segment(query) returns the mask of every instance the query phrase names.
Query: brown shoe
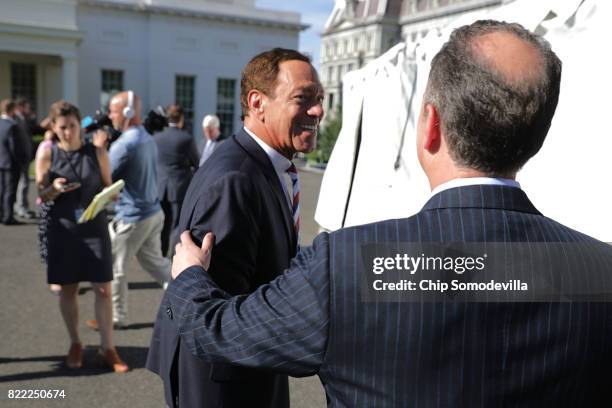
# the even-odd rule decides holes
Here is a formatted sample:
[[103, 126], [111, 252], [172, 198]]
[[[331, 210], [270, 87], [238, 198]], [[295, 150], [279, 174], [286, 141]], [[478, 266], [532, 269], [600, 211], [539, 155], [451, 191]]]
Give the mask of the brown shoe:
[[122, 361], [114, 347], [110, 349], [104, 349], [100, 347], [97, 354], [96, 359], [99, 365], [108, 368], [112, 369], [115, 373], [126, 373], [129, 369], [128, 365]]
[[99, 331], [99, 327], [96, 319], [89, 319], [85, 321], [86, 326], [96, 331]]
[[70, 369], [77, 369], [82, 367], [82, 343], [72, 343], [65, 361], [66, 366]]
[[[86, 326], [96, 331], [99, 331], [99, 327], [96, 319], [90, 319], [85, 321]], [[117, 322], [113, 322], [113, 329], [116, 330], [123, 330], [127, 328], [127, 325], [122, 323]]]

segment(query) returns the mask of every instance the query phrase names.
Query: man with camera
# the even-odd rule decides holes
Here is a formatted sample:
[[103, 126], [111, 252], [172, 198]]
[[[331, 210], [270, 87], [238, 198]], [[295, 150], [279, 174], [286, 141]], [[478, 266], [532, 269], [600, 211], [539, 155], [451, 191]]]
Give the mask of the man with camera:
[[[112, 301], [113, 305], [113, 320], [115, 328], [126, 328], [128, 319], [127, 297], [128, 289], [126, 271], [129, 258], [135, 255], [143, 268], [161, 285], [165, 285], [170, 275], [170, 261], [162, 256], [160, 238], [164, 217], [159, 201], [157, 186], [157, 147], [152, 137], [141, 124], [141, 99], [131, 91], [124, 91], [114, 96], [109, 102], [110, 118], [114, 128], [122, 132], [118, 139], [111, 144], [109, 151], [113, 181], [123, 179], [125, 183], [117, 204], [115, 217], [108, 227], [112, 243], [113, 265]], [[90, 320], [88, 326], [95, 328], [98, 322]]]

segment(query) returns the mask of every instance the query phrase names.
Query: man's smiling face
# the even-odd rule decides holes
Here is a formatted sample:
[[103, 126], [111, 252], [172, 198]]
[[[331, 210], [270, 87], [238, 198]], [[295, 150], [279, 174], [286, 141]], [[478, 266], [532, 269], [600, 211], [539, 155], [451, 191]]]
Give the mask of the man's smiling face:
[[324, 110], [322, 105], [324, 92], [315, 70], [309, 63], [298, 60], [290, 60], [279, 63], [279, 70], [273, 95], [264, 96], [262, 105], [264, 126], [274, 149], [278, 151], [286, 157], [291, 158], [297, 152], [307, 153], [312, 151], [316, 146], [318, 127], [324, 115]]

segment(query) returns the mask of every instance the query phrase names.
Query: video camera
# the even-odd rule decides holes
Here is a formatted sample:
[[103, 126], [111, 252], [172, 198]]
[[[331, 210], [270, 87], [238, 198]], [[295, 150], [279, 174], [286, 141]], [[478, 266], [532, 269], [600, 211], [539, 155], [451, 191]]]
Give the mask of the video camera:
[[90, 133], [94, 131], [99, 129], [103, 129], [106, 127], [112, 127], [112, 122], [109, 116], [105, 113], [99, 110], [97, 110], [94, 116], [86, 116], [82, 121], [81, 126], [85, 133]]
[[117, 139], [121, 134], [121, 132], [114, 129], [110, 117], [104, 112], [100, 110], [97, 110], [94, 116], [87, 116], [83, 118], [81, 122], [81, 126], [83, 130], [86, 134], [89, 134], [100, 129], [104, 130], [109, 136], [109, 145]]
[[147, 115], [143, 123], [143, 127], [144, 126], [148, 133], [152, 135], [162, 130], [169, 125], [168, 120], [162, 107], [158, 106], [155, 110], [150, 110]]
[[[94, 116], [87, 116], [82, 119], [81, 126], [86, 134], [89, 134], [100, 129], [104, 130], [109, 136], [109, 145], [113, 143], [121, 134], [121, 131], [114, 129], [109, 115], [101, 110], [97, 110]], [[158, 106], [155, 110], [150, 110], [144, 120], [143, 125], [149, 134], [153, 135], [168, 126], [168, 121], [162, 107]]]

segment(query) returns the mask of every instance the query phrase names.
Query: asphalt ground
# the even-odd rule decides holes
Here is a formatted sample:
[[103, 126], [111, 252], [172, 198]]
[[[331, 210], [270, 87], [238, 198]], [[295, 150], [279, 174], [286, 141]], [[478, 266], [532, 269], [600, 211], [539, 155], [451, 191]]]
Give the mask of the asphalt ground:
[[[85, 326], [84, 321], [94, 317], [94, 296], [89, 283], [82, 283], [79, 294], [80, 332], [85, 349], [83, 369], [69, 371], [62, 366], [69, 347], [69, 339], [58, 307], [58, 298], [49, 291], [46, 281], [46, 271], [38, 256], [36, 223], [17, 226], [0, 226], [0, 273], [1, 277], [0, 304], [0, 407], [124, 407], [137, 408], [164, 407], [162, 383], [158, 377], [144, 368], [155, 316], [163, 291], [134, 260], [129, 266], [129, 309], [130, 323], [127, 329], [114, 332], [114, 341], [120, 355], [132, 369], [127, 374], [117, 374], [95, 367], [94, 359], [100, 335]], [[317, 173], [304, 171], [300, 173], [301, 193], [302, 245], [308, 245], [319, 230], [313, 219], [322, 176]], [[325, 407], [325, 395], [317, 376], [290, 380], [291, 406], [295, 408]], [[52, 398], [9, 398], [10, 391], [23, 390], [20, 394], [35, 396], [34, 390], [57, 390], [65, 395]], [[30, 189], [33, 203], [34, 187], [32, 182]]]

